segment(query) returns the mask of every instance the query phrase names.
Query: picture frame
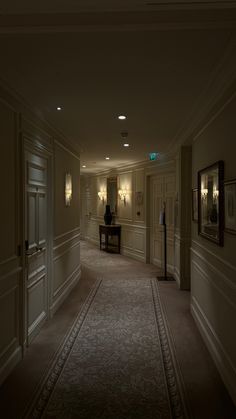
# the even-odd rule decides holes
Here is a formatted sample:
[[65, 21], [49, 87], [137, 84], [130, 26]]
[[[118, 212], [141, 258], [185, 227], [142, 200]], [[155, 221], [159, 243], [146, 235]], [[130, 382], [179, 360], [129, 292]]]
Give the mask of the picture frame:
[[198, 234], [203, 237], [223, 247], [224, 237], [224, 162], [221, 160], [203, 169], [198, 172]]
[[192, 188], [192, 221], [197, 222], [198, 222], [198, 188], [194, 188], [193, 190]]
[[236, 179], [232, 179], [234, 180], [226, 181], [224, 184], [224, 195], [225, 201], [224, 199], [225, 205], [224, 204], [225, 217], [225, 231], [232, 234], [236, 234]]

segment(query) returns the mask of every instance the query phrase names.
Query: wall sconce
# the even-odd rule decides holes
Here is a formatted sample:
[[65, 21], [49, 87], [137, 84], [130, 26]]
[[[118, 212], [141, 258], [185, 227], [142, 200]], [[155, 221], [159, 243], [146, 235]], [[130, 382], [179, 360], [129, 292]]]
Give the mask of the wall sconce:
[[213, 191], [213, 201], [216, 202], [219, 196], [219, 190], [215, 189]]
[[72, 175], [70, 173], [66, 173], [65, 178], [65, 204], [66, 206], [70, 206], [72, 198]]
[[207, 197], [208, 193], [208, 189], [207, 188], [203, 188], [202, 190], [201, 188], [201, 196], [203, 200], [204, 198], [204, 201]]
[[103, 204], [103, 206], [106, 198], [106, 191], [99, 191], [98, 194], [99, 199], [102, 201]]
[[126, 197], [128, 194], [128, 193], [127, 189], [120, 189], [118, 193], [119, 193], [120, 201], [121, 199], [124, 203], [125, 205], [126, 203]]

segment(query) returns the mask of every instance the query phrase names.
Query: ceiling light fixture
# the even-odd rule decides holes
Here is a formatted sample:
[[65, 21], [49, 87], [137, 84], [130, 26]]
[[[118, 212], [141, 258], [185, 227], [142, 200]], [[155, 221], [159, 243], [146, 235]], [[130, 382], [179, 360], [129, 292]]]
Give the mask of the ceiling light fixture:
[[107, 157], [104, 158], [107, 160], [109, 160], [111, 158], [107, 156]]
[[82, 165], [82, 168], [86, 168], [86, 165]]
[[119, 115], [118, 118], [120, 120], [125, 120], [126, 118], [126, 116], [124, 115]]
[[129, 147], [130, 146], [129, 143], [124, 143], [123, 146], [125, 147]]
[[61, 111], [62, 109], [63, 108], [59, 106], [55, 109], [57, 109], [57, 111]]

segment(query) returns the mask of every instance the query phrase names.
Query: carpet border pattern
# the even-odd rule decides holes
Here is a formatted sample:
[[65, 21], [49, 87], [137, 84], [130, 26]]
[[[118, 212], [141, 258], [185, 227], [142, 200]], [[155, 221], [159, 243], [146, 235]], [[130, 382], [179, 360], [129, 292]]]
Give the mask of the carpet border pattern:
[[180, 389], [180, 381], [175, 367], [172, 352], [170, 346], [170, 340], [168, 337], [169, 333], [165, 323], [165, 315], [163, 311], [158, 288], [157, 281], [152, 279], [151, 282], [153, 298], [155, 312], [156, 314], [157, 325], [162, 352], [164, 367], [164, 369], [170, 402], [171, 410], [173, 419], [184, 419], [188, 417], [186, 411], [186, 407], [184, 402], [182, 393], [182, 389]]
[[24, 417], [26, 419], [31, 419], [32, 418], [37, 419], [41, 418], [48, 403], [54, 388], [59, 377], [69, 356], [75, 341], [83, 324], [88, 312], [90, 307], [101, 284], [102, 279], [98, 279], [89, 294], [74, 322], [62, 345], [59, 349], [51, 366], [47, 375], [44, 379], [41, 388], [39, 389], [35, 398], [31, 405], [32, 407], [28, 411]]
[[[44, 413], [53, 391], [72, 349], [76, 339], [85, 320], [88, 312], [101, 284], [104, 279], [98, 279], [87, 298], [81, 310], [75, 320], [70, 330], [54, 358], [49, 370], [48, 374], [44, 377], [43, 382], [38, 391], [27, 412], [23, 417], [25, 419], [40, 419]], [[167, 396], [169, 396], [169, 401], [172, 419], [187, 419], [188, 415], [186, 411], [181, 385], [175, 365], [171, 348], [171, 342], [169, 336], [168, 328], [166, 325], [165, 316], [160, 298], [157, 281], [157, 279], [150, 279], [153, 301], [153, 305], [161, 349], [163, 365], [163, 369], [165, 377], [167, 390]]]

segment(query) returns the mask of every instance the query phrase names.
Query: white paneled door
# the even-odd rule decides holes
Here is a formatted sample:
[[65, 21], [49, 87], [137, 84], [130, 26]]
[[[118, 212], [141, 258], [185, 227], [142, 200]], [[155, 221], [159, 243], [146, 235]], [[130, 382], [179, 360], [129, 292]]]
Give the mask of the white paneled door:
[[163, 208], [163, 204], [165, 203], [166, 213], [167, 239], [167, 268], [169, 272], [173, 272], [174, 256], [174, 215], [175, 193], [175, 176], [171, 174], [167, 175], [151, 177], [150, 184], [150, 262], [160, 267], [164, 268], [164, 255], [163, 232], [163, 226], [159, 224], [160, 214]]
[[25, 314], [26, 320], [25, 324], [26, 328], [26, 336], [28, 345], [37, 333], [48, 315], [48, 279], [47, 258], [48, 244], [47, 211], [48, 179], [48, 159], [38, 152], [25, 148], [24, 152], [25, 162], [25, 282], [25, 296], [26, 310]]

